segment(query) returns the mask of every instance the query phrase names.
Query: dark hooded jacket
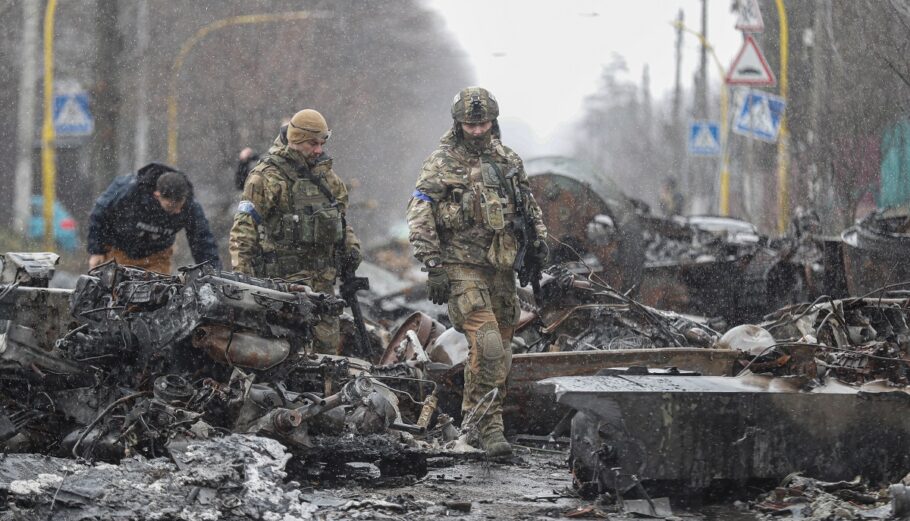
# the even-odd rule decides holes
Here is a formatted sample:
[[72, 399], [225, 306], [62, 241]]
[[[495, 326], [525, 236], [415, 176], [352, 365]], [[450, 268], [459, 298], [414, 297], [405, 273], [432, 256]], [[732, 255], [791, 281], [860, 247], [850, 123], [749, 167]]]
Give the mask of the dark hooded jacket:
[[193, 259], [198, 263], [207, 262], [220, 269], [221, 265], [216, 244], [201, 206], [194, 198], [191, 186], [189, 195], [181, 212], [173, 215], [167, 213], [153, 195], [159, 176], [164, 173], [175, 170], [165, 165], [153, 163], [141, 168], [136, 174], [129, 174], [116, 178], [98, 198], [90, 215], [87, 242], [88, 254], [105, 254], [112, 247], [122, 250], [131, 258], [139, 259], [164, 250], [174, 244], [177, 232], [185, 228]]

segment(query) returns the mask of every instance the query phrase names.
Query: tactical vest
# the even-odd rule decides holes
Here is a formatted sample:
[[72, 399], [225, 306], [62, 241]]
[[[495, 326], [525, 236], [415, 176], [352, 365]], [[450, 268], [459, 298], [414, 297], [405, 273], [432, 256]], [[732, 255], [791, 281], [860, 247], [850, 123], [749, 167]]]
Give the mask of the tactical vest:
[[[488, 264], [499, 269], [511, 269], [518, 248], [512, 225], [515, 218], [514, 198], [510, 181], [506, 177], [509, 171], [503, 171], [507, 166], [494, 162], [492, 158], [484, 157], [479, 166], [474, 168], [467, 168], [463, 177], [446, 182], [451, 188], [445, 200], [439, 202], [436, 209], [438, 222], [446, 233], [448, 241], [457, 242], [468, 240], [466, 236], [460, 236], [469, 229], [478, 229], [483, 230], [478, 237], [486, 237], [485, 251], [481, 254]], [[450, 262], [458, 262], [458, 259], [446, 259]]]
[[326, 270], [334, 267], [333, 257], [335, 248], [344, 238], [343, 217], [335, 199], [323, 181], [313, 174], [309, 177], [299, 174], [292, 163], [279, 156], [270, 155], [262, 160], [276, 167], [288, 182], [288, 211], [276, 213], [266, 221], [264, 233], [272, 251], [266, 253], [264, 261], [265, 275], [271, 277], [285, 277], [304, 271]]
[[514, 199], [501, 165], [491, 162], [486, 157], [479, 167], [467, 170], [463, 180], [447, 183], [452, 187], [446, 198], [438, 207], [439, 216], [442, 220], [443, 227], [455, 231], [474, 226], [480, 226], [492, 232], [503, 230], [511, 221], [515, 213]]

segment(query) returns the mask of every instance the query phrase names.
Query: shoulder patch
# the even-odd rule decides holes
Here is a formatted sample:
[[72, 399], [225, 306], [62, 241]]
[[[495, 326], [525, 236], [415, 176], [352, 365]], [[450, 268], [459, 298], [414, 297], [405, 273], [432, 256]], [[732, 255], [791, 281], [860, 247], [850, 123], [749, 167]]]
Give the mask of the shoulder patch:
[[428, 195], [425, 193], [419, 190], [415, 190], [412, 195], [413, 198], [430, 203], [433, 203], [433, 199]]
[[242, 213], [250, 215], [254, 221], [257, 225], [261, 224], [262, 220], [261, 216], [256, 209], [254, 204], [250, 201], [246, 200], [241, 200], [238, 206], [238, 213]]

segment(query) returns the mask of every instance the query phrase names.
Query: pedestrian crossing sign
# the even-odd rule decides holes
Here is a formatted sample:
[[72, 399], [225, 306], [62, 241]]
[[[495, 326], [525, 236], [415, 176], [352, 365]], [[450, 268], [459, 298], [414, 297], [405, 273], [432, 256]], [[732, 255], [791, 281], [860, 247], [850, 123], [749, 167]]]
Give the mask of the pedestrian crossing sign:
[[689, 125], [688, 142], [688, 151], [690, 155], [695, 156], [707, 157], [718, 156], [721, 154], [720, 132], [720, 126], [718, 122], [701, 120], [703, 121], [694, 121]]
[[740, 97], [734, 116], [732, 131], [738, 134], [773, 143], [777, 140], [786, 103], [782, 98], [762, 91], [750, 90]]
[[56, 136], [86, 136], [92, 134], [94, 127], [94, 120], [89, 109], [89, 96], [85, 91], [54, 95], [53, 120]]
[[737, 14], [737, 20], [735, 28], [745, 32], [763, 32], [764, 28], [764, 23], [757, 0], [737, 0], [735, 7]]

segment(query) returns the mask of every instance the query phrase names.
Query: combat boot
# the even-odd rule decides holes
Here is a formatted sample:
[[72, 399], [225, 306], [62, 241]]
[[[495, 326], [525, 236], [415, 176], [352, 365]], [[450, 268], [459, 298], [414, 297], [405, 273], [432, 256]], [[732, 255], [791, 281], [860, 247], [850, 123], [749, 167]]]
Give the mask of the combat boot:
[[505, 457], [513, 455], [511, 446], [505, 438], [501, 430], [493, 430], [486, 432], [482, 439], [483, 446], [488, 456], [493, 457]]

